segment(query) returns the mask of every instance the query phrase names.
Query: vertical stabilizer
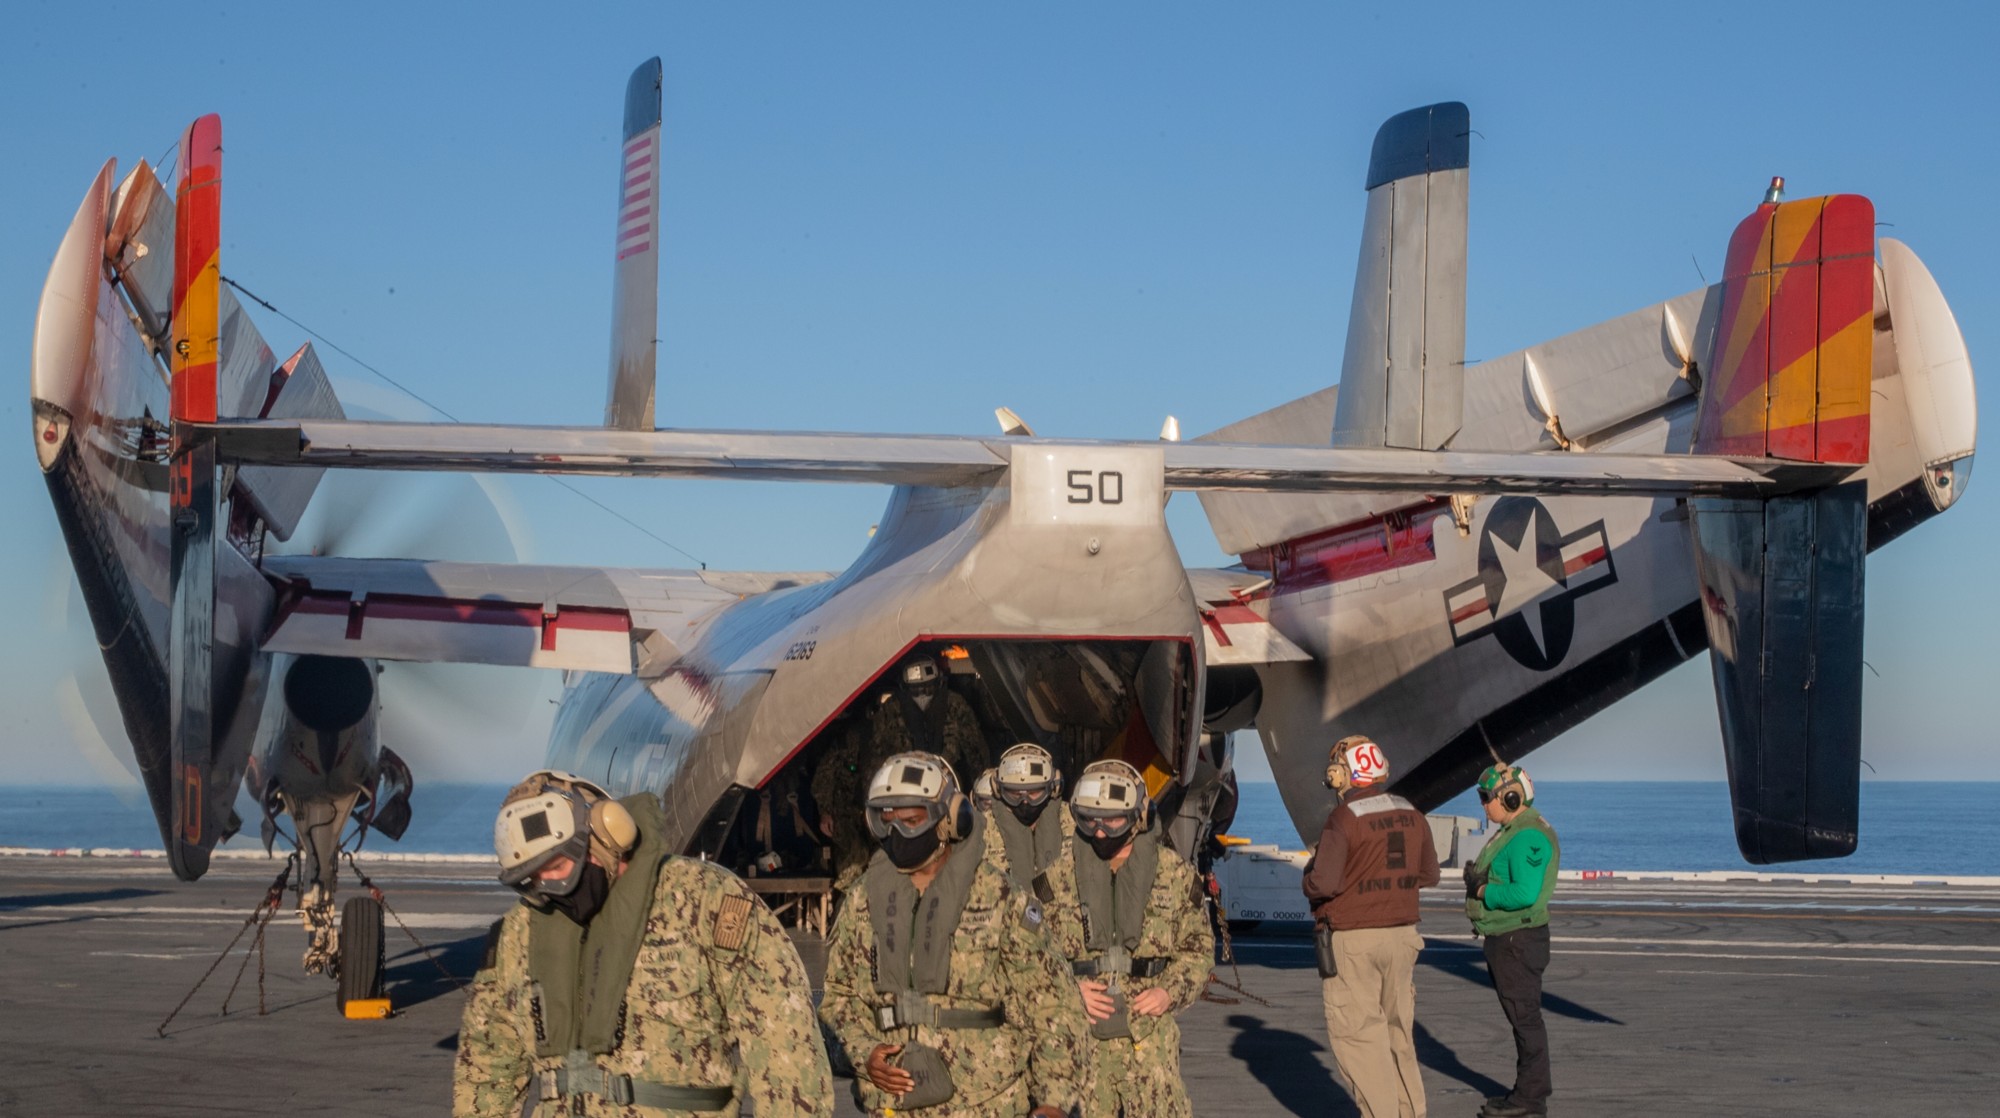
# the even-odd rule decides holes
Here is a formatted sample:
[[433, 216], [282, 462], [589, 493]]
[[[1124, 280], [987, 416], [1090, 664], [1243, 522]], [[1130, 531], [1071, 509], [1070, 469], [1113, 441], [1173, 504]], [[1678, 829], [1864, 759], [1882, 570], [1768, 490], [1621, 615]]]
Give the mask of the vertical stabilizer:
[[[1704, 498], [1691, 501], [1694, 555], [1710, 649], [1739, 849], [1753, 863], [1846, 856], [1858, 846], [1865, 570], [1868, 524], [1867, 482], [1852, 481], [1825, 490], [1757, 501]], [[1694, 452], [1856, 464], [1869, 462], [1874, 340], [1874, 210], [1868, 199], [1848, 194], [1782, 202], [1777, 182], [1768, 200], [1740, 223], [1731, 238], [1694, 438]]]
[[195, 121], [184, 134], [180, 147], [172, 299], [171, 409], [174, 426], [170, 475], [172, 604], [169, 636], [170, 720], [175, 828], [166, 850], [177, 877], [190, 880], [201, 875], [227, 821], [235, 793], [235, 779], [216, 780], [217, 717], [213, 662], [218, 512], [214, 442], [188, 438], [190, 424], [213, 423], [217, 418], [220, 335], [219, 226], [222, 148], [220, 118], [212, 113]]
[[611, 428], [650, 430], [655, 426], [655, 408], [659, 243], [659, 146], [661, 133], [663, 69], [657, 56], [635, 69], [626, 87], [616, 230], [610, 375], [604, 425]]
[[1462, 416], [1470, 115], [1464, 103], [1448, 102], [1403, 112], [1386, 121], [1375, 136], [1366, 183], [1367, 204], [1332, 437], [1335, 446], [1439, 449], [1459, 430]]

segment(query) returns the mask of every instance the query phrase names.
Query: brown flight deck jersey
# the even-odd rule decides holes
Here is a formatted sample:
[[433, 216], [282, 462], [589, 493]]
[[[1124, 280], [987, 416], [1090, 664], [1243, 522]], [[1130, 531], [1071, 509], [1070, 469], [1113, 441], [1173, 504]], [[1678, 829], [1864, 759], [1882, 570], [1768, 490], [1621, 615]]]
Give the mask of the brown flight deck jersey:
[[1389, 794], [1386, 789], [1352, 788], [1329, 815], [1313, 855], [1306, 867], [1303, 884], [1316, 921], [1337, 930], [1406, 926], [1419, 922], [1419, 889], [1439, 883], [1440, 872], [1430, 829], [1425, 816], [1403, 797]]

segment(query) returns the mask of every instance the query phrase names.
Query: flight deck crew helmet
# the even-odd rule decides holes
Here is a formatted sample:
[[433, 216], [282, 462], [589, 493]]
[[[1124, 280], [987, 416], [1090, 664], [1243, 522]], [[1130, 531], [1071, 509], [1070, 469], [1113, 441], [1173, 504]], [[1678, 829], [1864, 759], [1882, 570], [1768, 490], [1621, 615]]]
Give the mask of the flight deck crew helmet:
[[1340, 739], [1330, 751], [1325, 777], [1326, 786], [1342, 794], [1354, 787], [1368, 787], [1386, 780], [1389, 774], [1389, 766], [1384, 752], [1379, 745], [1364, 735], [1352, 735]]
[[1087, 765], [1080, 775], [1070, 801], [1070, 809], [1080, 831], [1090, 836], [1101, 835], [1111, 838], [1126, 836], [1135, 831], [1142, 831], [1149, 825], [1151, 804], [1144, 780], [1136, 769], [1125, 761], [1103, 760]]
[[1477, 783], [1477, 792], [1482, 805], [1497, 799], [1506, 810], [1512, 812], [1534, 803], [1534, 792], [1532, 782], [1525, 770], [1517, 766], [1498, 764], [1483, 771]]
[[[630, 813], [599, 786], [574, 775], [553, 770], [541, 770], [531, 774], [507, 793], [495, 824], [494, 844], [500, 863], [499, 880], [534, 903], [574, 892], [593, 853], [604, 867], [612, 870], [637, 844], [638, 828]], [[540, 880], [535, 873], [561, 856], [572, 859], [571, 871], [560, 880]]]
[[1045, 802], [1059, 794], [1061, 775], [1049, 751], [1034, 743], [1020, 743], [1002, 753], [995, 771], [995, 795], [1011, 807]]
[[[931, 753], [907, 752], [892, 755], [875, 772], [868, 786], [866, 820], [871, 835], [882, 842], [894, 832], [909, 840], [936, 829], [942, 842], [955, 842], [969, 835], [973, 827], [973, 806], [961, 792], [957, 777], [946, 761]], [[891, 821], [884, 816], [888, 809], [917, 806], [926, 810], [923, 819], [915, 822]]]
[[991, 768], [980, 773], [973, 786], [971, 796], [975, 809], [985, 810], [991, 807], [995, 797], [994, 779], [996, 770]]
[[926, 711], [942, 687], [941, 675], [937, 662], [930, 657], [918, 655], [905, 660], [897, 668], [897, 684], [920, 711]]

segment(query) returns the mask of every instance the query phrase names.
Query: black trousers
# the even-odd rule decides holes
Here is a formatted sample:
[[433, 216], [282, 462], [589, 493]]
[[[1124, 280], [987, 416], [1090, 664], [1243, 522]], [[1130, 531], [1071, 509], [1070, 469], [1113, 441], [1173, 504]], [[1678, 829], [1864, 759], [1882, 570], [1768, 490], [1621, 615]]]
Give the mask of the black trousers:
[[1508, 1098], [1517, 1104], [1543, 1106], [1552, 1091], [1548, 1036], [1542, 1013], [1542, 977], [1550, 958], [1550, 934], [1547, 925], [1486, 937], [1483, 950], [1501, 1006], [1511, 1027], [1517, 1052], [1516, 1081]]

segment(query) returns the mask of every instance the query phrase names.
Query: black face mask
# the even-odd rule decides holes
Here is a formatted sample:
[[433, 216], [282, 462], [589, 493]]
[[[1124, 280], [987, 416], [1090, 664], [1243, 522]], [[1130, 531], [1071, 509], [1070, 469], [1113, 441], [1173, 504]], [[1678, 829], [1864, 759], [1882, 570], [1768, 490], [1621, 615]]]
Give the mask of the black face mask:
[[566, 895], [548, 898], [552, 907], [579, 925], [586, 925], [602, 908], [607, 898], [611, 883], [607, 870], [591, 861], [585, 867], [574, 889]]
[[1032, 803], [1006, 804], [1014, 815], [1024, 826], [1033, 827], [1054, 797], [1048, 796], [1038, 802]]
[[1079, 830], [1077, 837], [1085, 840], [1099, 859], [1107, 861], [1116, 856], [1132, 838], [1132, 834], [1129, 830], [1123, 833], [1114, 835], [1099, 835]]
[[937, 829], [933, 827], [914, 837], [907, 836], [892, 828], [887, 836], [879, 841], [889, 860], [897, 869], [905, 873], [912, 872], [926, 864], [936, 853], [941, 843]]

